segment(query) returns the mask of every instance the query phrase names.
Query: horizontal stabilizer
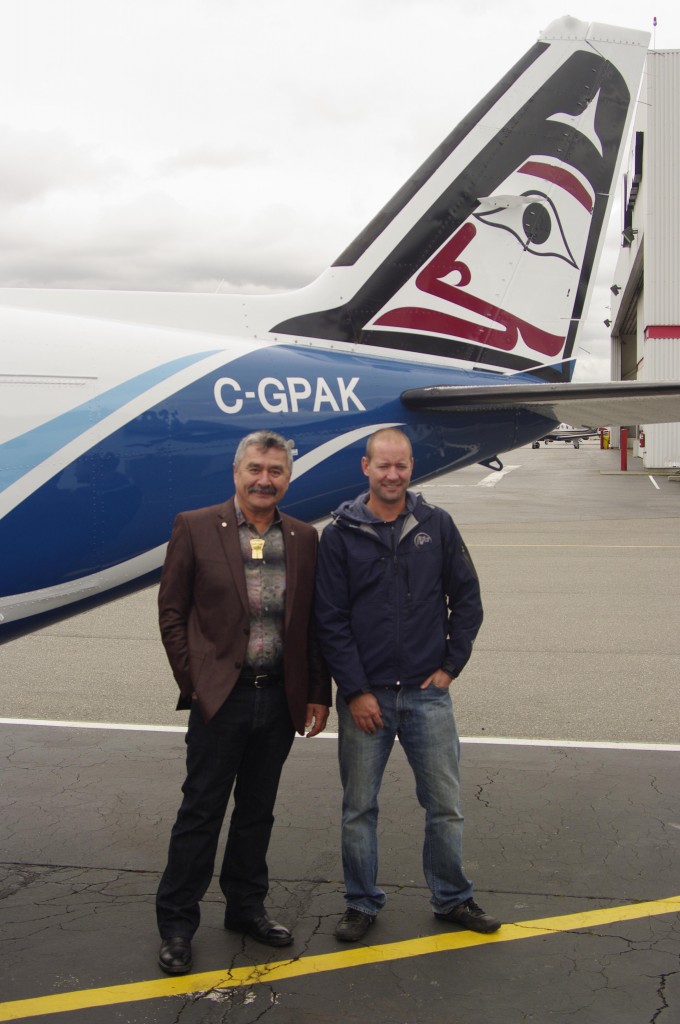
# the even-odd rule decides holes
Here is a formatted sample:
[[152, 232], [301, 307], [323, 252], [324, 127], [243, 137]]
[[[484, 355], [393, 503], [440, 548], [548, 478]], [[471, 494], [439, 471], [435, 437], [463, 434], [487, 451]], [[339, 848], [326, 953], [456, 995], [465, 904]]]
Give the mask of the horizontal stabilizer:
[[680, 422], [680, 382], [651, 382], [636, 381], [576, 384], [513, 384], [493, 386], [435, 386], [410, 389], [401, 393], [401, 400], [409, 409], [453, 414], [521, 409], [538, 413], [575, 426], [590, 427]]

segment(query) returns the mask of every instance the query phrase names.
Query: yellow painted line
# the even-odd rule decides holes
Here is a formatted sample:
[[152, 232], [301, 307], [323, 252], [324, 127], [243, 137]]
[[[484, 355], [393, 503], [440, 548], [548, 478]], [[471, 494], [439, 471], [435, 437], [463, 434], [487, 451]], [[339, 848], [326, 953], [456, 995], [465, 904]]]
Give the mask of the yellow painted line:
[[680, 912], [680, 895], [663, 900], [639, 903], [580, 913], [503, 925], [497, 933], [485, 936], [467, 931], [448, 932], [384, 945], [362, 946], [343, 951], [245, 967], [185, 975], [180, 977], [61, 993], [52, 995], [0, 1003], [0, 1021], [15, 1021], [43, 1015], [183, 995], [275, 982], [280, 980], [484, 945], [488, 945], [573, 931], [591, 930], [599, 926]]

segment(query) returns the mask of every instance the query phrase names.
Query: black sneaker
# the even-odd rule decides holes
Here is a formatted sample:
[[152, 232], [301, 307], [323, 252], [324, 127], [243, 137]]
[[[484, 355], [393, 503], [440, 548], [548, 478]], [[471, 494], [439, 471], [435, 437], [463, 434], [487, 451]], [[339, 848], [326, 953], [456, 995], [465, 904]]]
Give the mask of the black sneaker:
[[497, 931], [501, 926], [501, 921], [489, 915], [471, 898], [446, 913], [434, 913], [438, 919], [445, 920], [470, 930], [485, 934]]
[[375, 922], [375, 916], [350, 908], [344, 913], [335, 930], [335, 936], [339, 941], [346, 942], [357, 942], [364, 936], [368, 929]]

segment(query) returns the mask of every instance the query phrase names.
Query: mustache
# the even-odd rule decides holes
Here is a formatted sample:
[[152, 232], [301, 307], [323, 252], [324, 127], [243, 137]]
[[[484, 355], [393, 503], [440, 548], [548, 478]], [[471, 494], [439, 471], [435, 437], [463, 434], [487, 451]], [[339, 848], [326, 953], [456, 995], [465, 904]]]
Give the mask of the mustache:
[[262, 486], [254, 485], [248, 488], [248, 494], [259, 494], [275, 496], [277, 493], [276, 489], [272, 485]]

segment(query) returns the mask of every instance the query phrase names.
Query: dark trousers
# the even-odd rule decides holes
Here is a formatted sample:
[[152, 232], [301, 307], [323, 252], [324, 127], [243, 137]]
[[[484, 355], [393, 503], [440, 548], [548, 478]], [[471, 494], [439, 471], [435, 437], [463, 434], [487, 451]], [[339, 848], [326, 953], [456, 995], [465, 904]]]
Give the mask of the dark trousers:
[[197, 707], [191, 709], [187, 734], [187, 775], [182, 789], [184, 797], [171, 833], [167, 866], [160, 882], [156, 901], [158, 929], [163, 939], [178, 936], [192, 938], [200, 922], [200, 902], [211, 883], [220, 832], [233, 787], [234, 803], [219, 883], [227, 902], [227, 913], [234, 919], [262, 914], [268, 889], [267, 851], [274, 819], [273, 810], [282, 768], [294, 740], [294, 731], [282, 685], [258, 688], [239, 682], [215, 717], [205, 724]]

